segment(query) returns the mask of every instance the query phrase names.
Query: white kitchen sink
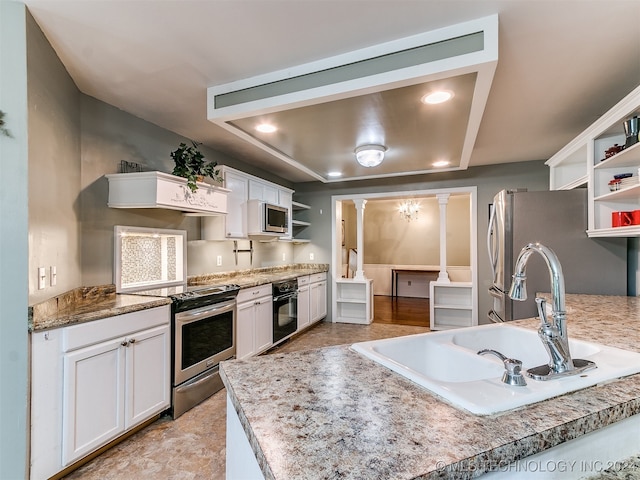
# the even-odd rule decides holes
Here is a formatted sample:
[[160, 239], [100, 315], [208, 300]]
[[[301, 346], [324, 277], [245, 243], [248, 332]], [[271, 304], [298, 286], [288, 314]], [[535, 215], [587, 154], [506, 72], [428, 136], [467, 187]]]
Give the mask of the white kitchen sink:
[[453, 405], [478, 415], [487, 415], [501, 412], [544, 400], [610, 380], [640, 372], [640, 354], [591, 342], [570, 339], [569, 343], [572, 357], [596, 362], [597, 368], [578, 375], [542, 381], [526, 378], [527, 386], [510, 386], [501, 381], [504, 368], [502, 361], [492, 355], [478, 356], [477, 351], [484, 349], [497, 350], [506, 356], [523, 361], [523, 370], [548, 363], [548, 356], [536, 331], [503, 324], [494, 324], [357, 343], [352, 345], [352, 349], [386, 367], [445, 399]]

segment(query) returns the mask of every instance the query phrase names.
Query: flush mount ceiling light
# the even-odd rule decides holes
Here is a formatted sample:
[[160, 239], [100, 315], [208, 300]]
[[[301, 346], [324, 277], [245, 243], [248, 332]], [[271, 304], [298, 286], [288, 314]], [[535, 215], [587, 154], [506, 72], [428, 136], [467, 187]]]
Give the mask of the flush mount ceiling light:
[[438, 104], [443, 103], [453, 98], [454, 93], [450, 91], [436, 91], [425, 95], [421, 99], [422, 103], [427, 104]]
[[277, 129], [275, 126], [267, 123], [263, 123], [256, 126], [256, 130], [262, 133], [274, 133]]
[[355, 152], [356, 158], [359, 164], [365, 167], [373, 167], [377, 166], [382, 163], [387, 148], [381, 145], [370, 144], [372, 145], [363, 145], [356, 148]]
[[338, 177], [342, 176], [342, 173], [338, 171], [331, 171], [327, 173], [328, 178], [329, 177]]
[[437, 161], [432, 164], [433, 167], [443, 167], [448, 166], [450, 162], [445, 160], [439, 160], [441, 161]]
[[409, 200], [402, 203], [399, 207], [399, 213], [402, 218], [409, 222], [418, 218], [419, 208], [419, 204], [413, 200]]

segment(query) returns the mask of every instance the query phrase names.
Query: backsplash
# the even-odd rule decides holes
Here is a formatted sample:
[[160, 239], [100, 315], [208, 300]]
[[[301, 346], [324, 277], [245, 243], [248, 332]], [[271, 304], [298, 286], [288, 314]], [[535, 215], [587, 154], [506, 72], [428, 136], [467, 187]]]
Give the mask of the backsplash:
[[160, 237], [128, 236], [122, 238], [122, 251], [121, 278], [122, 284], [134, 284], [144, 282], [176, 281], [176, 242], [174, 237]]

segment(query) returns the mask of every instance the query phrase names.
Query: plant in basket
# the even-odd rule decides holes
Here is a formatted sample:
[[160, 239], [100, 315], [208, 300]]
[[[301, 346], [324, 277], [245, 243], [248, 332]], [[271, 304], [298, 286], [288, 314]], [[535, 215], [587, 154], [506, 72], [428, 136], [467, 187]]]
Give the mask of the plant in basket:
[[220, 182], [219, 169], [216, 169], [217, 161], [206, 162], [203, 155], [198, 149], [200, 143], [192, 141], [192, 146], [189, 146], [184, 143], [180, 143], [179, 147], [171, 153], [171, 157], [174, 161], [175, 165], [172, 174], [187, 179], [187, 187], [193, 192], [197, 191], [198, 187], [196, 182], [201, 181], [206, 177], [211, 177], [215, 182]]

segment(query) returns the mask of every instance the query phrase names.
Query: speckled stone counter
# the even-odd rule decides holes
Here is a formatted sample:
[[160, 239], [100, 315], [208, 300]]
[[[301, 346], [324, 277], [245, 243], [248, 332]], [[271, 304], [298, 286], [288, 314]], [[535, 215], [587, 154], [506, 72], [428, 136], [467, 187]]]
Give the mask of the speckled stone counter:
[[[524, 458], [640, 412], [640, 375], [631, 376], [497, 415], [476, 416], [453, 407], [441, 399], [400, 376], [351, 350], [347, 345], [287, 354], [277, 354], [240, 361], [222, 362], [221, 371], [227, 391], [266, 479], [361, 479], [472, 478], [494, 466]], [[640, 298], [567, 295], [569, 336], [640, 352]], [[514, 325], [537, 328], [537, 320], [514, 321]]]
[[[167, 298], [132, 294], [116, 294], [115, 284], [91, 287], [81, 287], [29, 307], [28, 316], [28, 328], [30, 332], [62, 327], [170, 304], [171, 300]], [[328, 271], [328, 264], [296, 264], [228, 272], [189, 277], [187, 284], [197, 286], [235, 283], [242, 288], [246, 288]]]
[[86, 287], [78, 288], [29, 307], [28, 327], [30, 332], [62, 327], [156, 307], [172, 303], [170, 299], [165, 298], [120, 294], [115, 294], [115, 285], [104, 285], [106, 286]]
[[231, 283], [239, 285], [242, 288], [248, 288], [275, 282], [293, 279], [302, 276], [326, 272], [330, 269], [328, 264], [297, 264], [291, 265], [258, 268], [188, 277], [188, 285], [206, 285], [227, 284]]

